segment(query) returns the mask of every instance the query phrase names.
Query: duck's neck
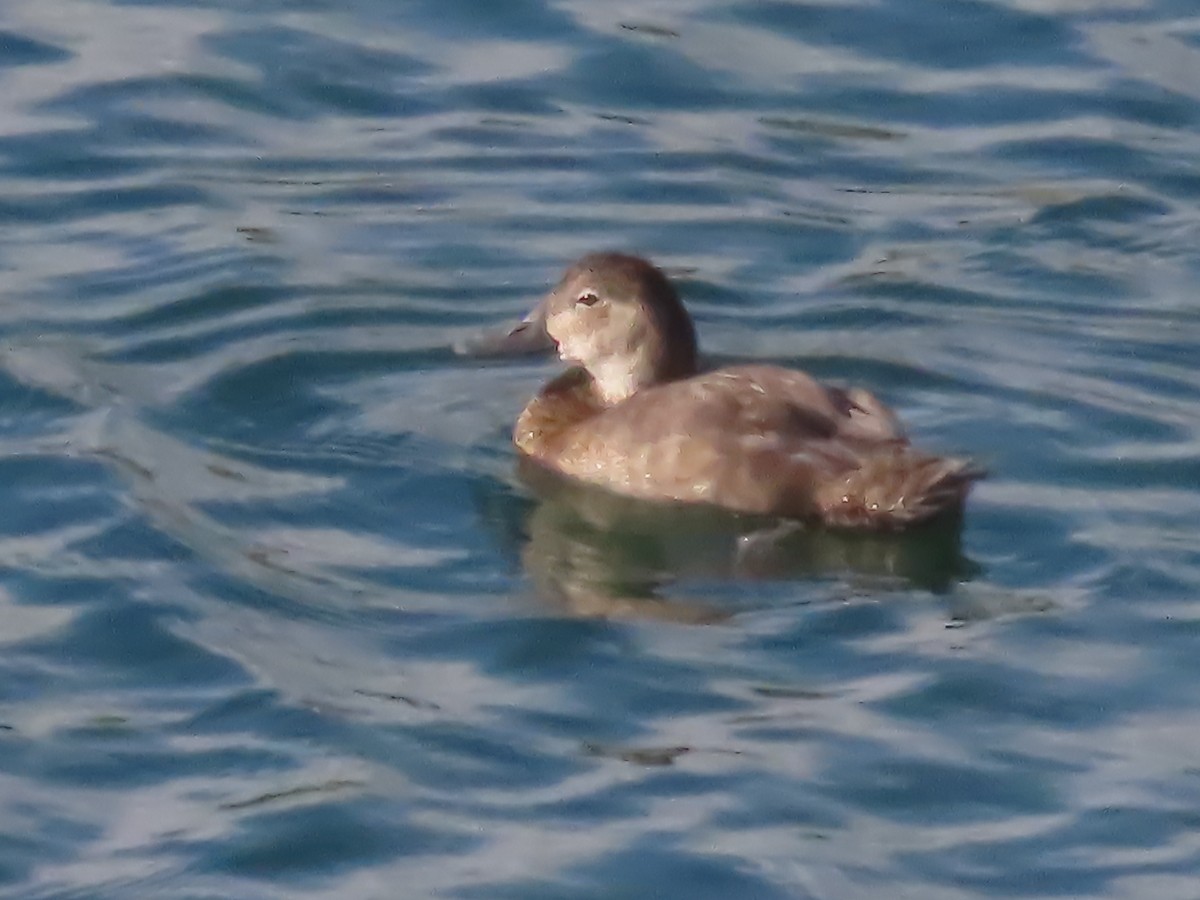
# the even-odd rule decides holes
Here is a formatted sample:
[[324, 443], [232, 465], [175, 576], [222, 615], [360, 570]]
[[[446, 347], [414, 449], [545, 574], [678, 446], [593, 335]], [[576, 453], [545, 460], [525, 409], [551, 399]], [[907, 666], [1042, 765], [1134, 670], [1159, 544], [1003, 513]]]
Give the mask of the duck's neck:
[[647, 361], [613, 357], [596, 361], [588, 367], [593, 383], [593, 389], [605, 406], [614, 406], [626, 400], [637, 392], [658, 382], [654, 369]]
[[606, 406], [614, 406], [628, 399], [640, 390], [662, 383], [691, 376], [697, 372], [694, 344], [687, 346], [684, 353], [668, 354], [653, 343], [646, 343], [631, 355], [611, 356], [595, 360], [587, 367], [592, 379], [595, 393]]

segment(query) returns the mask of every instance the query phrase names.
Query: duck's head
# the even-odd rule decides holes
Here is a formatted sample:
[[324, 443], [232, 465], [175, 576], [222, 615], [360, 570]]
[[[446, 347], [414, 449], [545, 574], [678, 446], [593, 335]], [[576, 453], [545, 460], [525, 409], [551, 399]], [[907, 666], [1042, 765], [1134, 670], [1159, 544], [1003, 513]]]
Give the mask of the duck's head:
[[643, 388], [696, 373], [696, 336], [689, 316], [664, 273], [642, 258], [614, 253], [586, 255], [570, 266], [556, 286], [515, 329], [495, 345], [495, 350], [529, 350], [538, 345], [556, 348], [561, 359], [582, 366], [590, 373], [599, 396], [608, 404], [619, 403]]

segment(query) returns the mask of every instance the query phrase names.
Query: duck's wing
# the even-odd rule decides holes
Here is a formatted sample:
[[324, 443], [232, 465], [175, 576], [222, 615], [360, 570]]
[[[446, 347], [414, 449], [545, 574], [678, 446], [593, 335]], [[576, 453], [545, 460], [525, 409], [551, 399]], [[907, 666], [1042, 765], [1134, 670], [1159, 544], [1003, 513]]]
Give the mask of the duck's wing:
[[873, 397], [830, 389], [801, 372], [766, 366], [748, 366], [715, 371], [641, 391], [626, 401], [571, 424], [548, 464], [557, 471], [636, 497], [706, 503], [752, 513], [804, 515], [811, 509], [817, 485], [860, 467], [864, 448], [905, 443], [893, 418]]
[[738, 367], [650, 388], [614, 407], [603, 408], [565, 430], [558, 452], [542, 461], [559, 472], [637, 498], [714, 504], [738, 512], [815, 520], [840, 527], [896, 530], [960, 509], [970, 485], [983, 474], [966, 460], [933, 456], [911, 448], [894, 416], [868, 392], [831, 389], [799, 372], [771, 367]]
[[[931, 455], [911, 447], [896, 416], [869, 392], [857, 388], [845, 390], [824, 385], [801, 372], [774, 367], [744, 367], [734, 372], [761, 390], [762, 402], [746, 401], [745, 425], [761, 418], [777, 428], [764, 439], [763, 457], [773, 468], [774, 476], [766, 480], [765, 493], [742, 492], [771, 513], [813, 517], [839, 527], [894, 530], [960, 511], [973, 482], [983, 477], [984, 471], [967, 459]], [[762, 461], [751, 454], [746, 467], [761, 474]], [[745, 401], [747, 391], [736, 392]]]
[[906, 440], [904, 430], [895, 415], [871, 393], [861, 388], [842, 389], [821, 383], [804, 372], [775, 366], [747, 365], [717, 371], [711, 374], [733, 387], [732, 394], [743, 407], [750, 421], [762, 418], [781, 432], [793, 434], [796, 439], [835, 439], [890, 442]]

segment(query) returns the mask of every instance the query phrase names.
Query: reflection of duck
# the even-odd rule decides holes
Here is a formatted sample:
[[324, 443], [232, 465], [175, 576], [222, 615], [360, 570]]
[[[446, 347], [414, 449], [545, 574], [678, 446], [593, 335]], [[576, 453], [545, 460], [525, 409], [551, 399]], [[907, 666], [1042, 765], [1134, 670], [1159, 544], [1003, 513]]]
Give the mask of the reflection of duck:
[[622, 496], [575, 480], [562, 478], [526, 459], [519, 468], [522, 481], [534, 492], [535, 504], [515, 520], [509, 498], [488, 503], [487, 520], [512, 544], [541, 599], [575, 615], [610, 618], [644, 618], [694, 623], [719, 621], [737, 612], [747, 597], [731, 604], [728, 598], [714, 603], [696, 597], [696, 587], [729, 581], [744, 583], [832, 577], [871, 590], [902, 585], [941, 592], [978, 574], [978, 566], [960, 554], [960, 529], [952, 520], [923, 529], [920, 534], [849, 533], [733, 513], [710, 506], [653, 502]]
[[712, 505], [739, 512], [813, 521], [840, 528], [895, 530], [960, 512], [971, 483], [981, 474], [964, 460], [927, 455], [911, 447], [894, 415], [866, 390], [829, 387], [798, 371], [767, 365], [744, 365], [700, 373], [693, 324], [668, 279], [640, 257], [598, 253], [580, 259], [524, 322], [486, 348], [500, 352], [554, 343], [562, 359], [578, 364], [548, 383], [519, 416], [513, 439], [523, 455], [552, 471], [632, 497]]

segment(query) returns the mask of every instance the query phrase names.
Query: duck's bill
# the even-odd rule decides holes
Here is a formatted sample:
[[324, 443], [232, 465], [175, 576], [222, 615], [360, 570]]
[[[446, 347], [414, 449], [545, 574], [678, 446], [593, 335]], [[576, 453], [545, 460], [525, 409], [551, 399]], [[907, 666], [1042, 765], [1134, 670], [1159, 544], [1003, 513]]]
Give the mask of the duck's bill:
[[454, 349], [460, 355], [484, 357], [529, 355], [546, 353], [555, 350], [555, 343], [546, 332], [543, 319], [536, 311], [515, 326], [484, 331], [456, 342]]

